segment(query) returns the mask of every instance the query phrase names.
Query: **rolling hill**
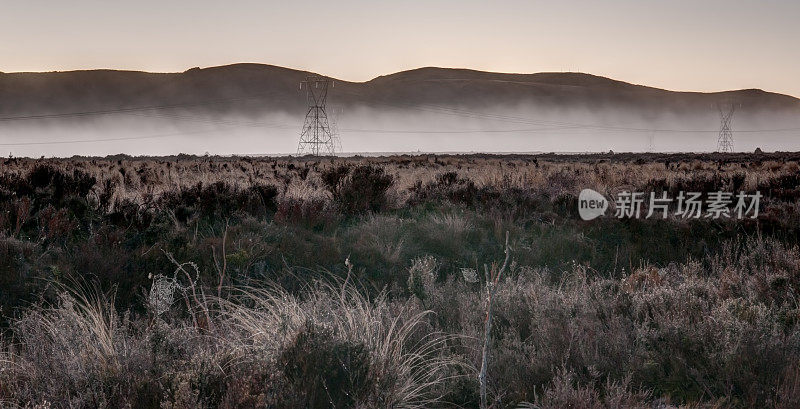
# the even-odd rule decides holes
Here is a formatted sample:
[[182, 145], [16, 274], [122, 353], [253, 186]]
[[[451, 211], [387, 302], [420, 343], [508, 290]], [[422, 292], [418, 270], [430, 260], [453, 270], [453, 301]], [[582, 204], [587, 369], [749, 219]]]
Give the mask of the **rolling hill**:
[[[715, 93], [677, 92], [633, 84], [583, 73], [557, 73], [511, 74], [428, 67], [383, 76], [361, 83], [335, 80], [330, 99], [340, 105], [399, 109], [422, 105], [474, 108], [530, 104], [549, 109], [579, 108], [585, 110], [621, 109], [647, 117], [667, 112], [678, 115], [708, 112], [716, 102], [735, 99], [743, 111], [754, 113], [762, 111], [800, 113], [800, 100], [790, 96], [751, 89]], [[135, 110], [147, 107], [163, 107], [223, 115], [232, 113], [250, 115], [279, 111], [294, 113], [303, 112], [306, 94], [298, 88], [299, 82], [312, 73], [264, 64], [235, 64], [225, 66], [190, 69], [181, 73], [152, 73], [132, 71], [98, 70], [34, 73], [0, 73], [0, 116], [6, 119], [27, 116], [62, 114], [79, 117], [90, 116], [97, 112]]]

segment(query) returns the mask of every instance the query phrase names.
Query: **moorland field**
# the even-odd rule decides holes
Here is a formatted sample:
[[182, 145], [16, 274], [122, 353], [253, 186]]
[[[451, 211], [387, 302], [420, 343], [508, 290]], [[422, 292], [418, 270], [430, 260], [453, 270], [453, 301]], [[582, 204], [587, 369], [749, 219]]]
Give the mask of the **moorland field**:
[[[435, 155], [342, 158], [202, 157], [193, 156], [44, 159], [5, 158], [0, 166], [0, 406], [48, 408], [256, 408], [477, 408], [486, 307], [484, 266], [502, 263], [508, 233], [509, 265], [496, 284], [487, 373], [488, 404], [496, 408], [800, 408], [800, 153], [747, 154]], [[588, 187], [608, 196], [623, 189], [648, 192], [761, 192], [760, 215], [753, 219], [616, 218], [611, 215], [587, 222], [577, 216], [577, 194]]]

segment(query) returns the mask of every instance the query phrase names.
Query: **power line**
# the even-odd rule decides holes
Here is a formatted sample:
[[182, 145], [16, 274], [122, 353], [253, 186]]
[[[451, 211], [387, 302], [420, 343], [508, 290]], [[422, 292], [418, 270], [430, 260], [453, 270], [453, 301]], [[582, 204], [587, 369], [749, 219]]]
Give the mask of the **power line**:
[[56, 119], [75, 117], [94, 116], [116, 114], [135, 113], [139, 112], [199, 106], [258, 99], [273, 95], [275, 92], [256, 95], [251, 96], [225, 99], [211, 100], [200, 102], [181, 103], [161, 105], [135, 107], [112, 109], [106, 110], [84, 111], [60, 113], [25, 115], [4, 117], [0, 117], [0, 122], [23, 121], [29, 120]]
[[[722, 130], [695, 129], [675, 129], [620, 126], [544, 120], [461, 109], [428, 104], [401, 104], [378, 101], [370, 101], [375, 104], [470, 118], [492, 120], [515, 124], [538, 125], [538, 128], [494, 129], [468, 129], [448, 130], [426, 129], [385, 129], [341, 128], [344, 132], [387, 134], [469, 134], [492, 133], [530, 133], [562, 131], [558, 133], [582, 131], [673, 133], [722, 133]], [[114, 114], [129, 114], [160, 117], [169, 119], [188, 120], [232, 127], [263, 127], [277, 129], [292, 129], [291, 125], [280, 123], [245, 123], [208, 117], [187, 116], [180, 113], [157, 111], [186, 107], [207, 105], [246, 100], [260, 99], [276, 93], [270, 93], [244, 97], [223, 99], [186, 103], [76, 112], [0, 117], [0, 122], [54, 119]], [[201, 133], [211, 133], [220, 131], [216, 129], [129, 137], [10, 143], [0, 143], [0, 146], [18, 146], [82, 143], [162, 138]], [[800, 131], [800, 127], [785, 128], [736, 130], [740, 133], [775, 133]], [[322, 121], [318, 115], [319, 129], [314, 125], [310, 130], [317, 129], [318, 135], [322, 132], [322, 140], [328, 140], [324, 130], [327, 125], [327, 114]], [[310, 105], [307, 114], [317, 112], [317, 105]], [[328, 96], [326, 89], [322, 102]], [[330, 141], [335, 142], [335, 138], [331, 135]], [[324, 104], [319, 106], [324, 109]]]
[[383, 129], [344, 128], [341, 130], [346, 132], [361, 133], [392, 134], [469, 134], [492, 133], [533, 133], [545, 131], [550, 131], [564, 129], [562, 128], [536, 128], [514, 129], [473, 129], [451, 130], [411, 130], [405, 129], [401, 130]]
[[[546, 130], [569, 129], [579, 129], [640, 132], [673, 133], [718, 133], [720, 130], [704, 129], [690, 129], [658, 128], [619, 126], [558, 121], [536, 120], [520, 117], [471, 111], [423, 104], [422, 106], [436, 107], [440, 111], [432, 110], [427, 111], [434, 112], [450, 113], [474, 118], [491, 119], [496, 119], [501, 121], [541, 125], [555, 125], [559, 126], [555, 128], [549, 128]], [[782, 128], [739, 130], [736, 132], [749, 133], [767, 133], [800, 131], [800, 127], [793, 127], [789, 128]], [[415, 109], [414, 105], [408, 105], [407, 108]], [[401, 107], [402, 105], [390, 104], [396, 107]]]
[[[404, 109], [409, 109], [477, 119], [487, 119], [520, 124], [554, 126], [563, 129], [571, 129], [576, 128], [618, 131], [672, 133], [718, 133], [720, 130], [710, 129], [691, 129], [657, 128], [577, 123], [579, 122], [554, 121], [491, 113], [474, 111], [431, 104], [393, 103], [382, 101], [369, 101], [370, 103]], [[787, 132], [800, 131], [800, 126], [790, 128], [759, 129], [745, 130], [737, 130], [737, 132], [758, 133]], [[353, 92], [346, 92], [352, 96], [361, 97], [361, 95]]]
[[[44, 141], [30, 142], [8, 143], [0, 143], [0, 146], [30, 146], [41, 145], [64, 144], [89, 143], [134, 140], [138, 140], [164, 138], [188, 135], [208, 133], [215, 133], [220, 131], [220, 129], [209, 129], [207, 130], [200, 130], [141, 136], [106, 138], [70, 140], [58, 141]], [[288, 125], [284, 125], [271, 123], [253, 123], [251, 124], [246, 124], [232, 125], [235, 127], [264, 127], [278, 129], [293, 129], [294, 127]]]
[[[429, 104], [418, 104], [420, 105], [391, 103], [380, 101], [371, 101], [372, 103], [399, 108], [406, 108], [430, 112], [480, 119], [489, 119], [512, 123], [536, 125], [547, 125], [552, 126], [546, 130], [569, 129], [578, 128], [638, 132], [683, 133], [718, 133], [720, 130], [700, 129], [680, 129], [619, 126], [559, 121], [553, 121], [482, 112], [472, 111]], [[271, 93], [235, 98], [222, 99], [188, 103], [160, 105], [91, 111], [0, 117], [0, 122], [4, 122], [90, 116], [101, 115], [133, 113], [197, 106], [217, 104], [238, 101], [260, 99], [275, 94]], [[741, 133], [770, 133], [799, 131], [800, 127], [783, 128], [736, 130]], [[414, 133], [453, 133], [445, 132], [419, 130]], [[381, 130], [381, 132], [406, 133], [405, 131]], [[169, 115], [166, 113], [159, 113], [156, 115]], [[217, 120], [208, 120], [212, 122], [221, 122]], [[360, 95], [353, 93], [347, 93], [355, 96]], [[507, 132], [514, 132], [518, 130], [508, 130]], [[506, 132], [502, 130], [490, 132]], [[531, 132], [527, 128], [524, 132]]]
[[[353, 128], [341, 128], [341, 131], [355, 133], [396, 134], [470, 134], [493, 133], [534, 133], [558, 131], [562, 134], [566, 131], [570, 132], [591, 131], [597, 132], [599, 130], [585, 129], [574, 129], [570, 131], [560, 127], [553, 128], [494, 129], [441, 130], [417, 129], [412, 130], [406, 129], [375, 129]], [[24, 146], [58, 144], [85, 143], [132, 140], [161, 138], [195, 134], [221, 132], [220, 128], [208, 130], [180, 132], [165, 134], [113, 138], [86, 139], [59, 141], [22, 142], [18, 143], [0, 143], [0, 146]], [[293, 125], [277, 123], [239, 123], [230, 121], [226, 122], [181, 116], [165, 116], [163, 117], [174, 119], [199, 121], [233, 127], [261, 127], [275, 129], [293, 129]], [[760, 130], [742, 130], [736, 131], [741, 133], [750, 132], [760, 133], [773, 132], [796, 131], [800, 128], [786, 128], [784, 129]], [[691, 132], [719, 132], [708, 130], [697, 130]], [[651, 132], [664, 132], [654, 130]], [[611, 130], [601, 130], [607, 132]]]

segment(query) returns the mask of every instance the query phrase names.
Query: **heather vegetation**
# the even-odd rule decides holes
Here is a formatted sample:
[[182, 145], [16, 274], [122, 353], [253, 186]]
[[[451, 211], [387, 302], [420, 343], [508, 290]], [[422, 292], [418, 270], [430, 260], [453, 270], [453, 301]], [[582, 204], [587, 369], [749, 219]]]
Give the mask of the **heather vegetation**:
[[[502, 263], [508, 233], [510, 262], [494, 286], [487, 372], [488, 406], [495, 408], [794, 408], [800, 406], [800, 155], [655, 155], [403, 156], [375, 158], [228, 158], [210, 157], [26, 159], [3, 159], [0, 179], [0, 406], [78, 408], [258, 408], [478, 408], [486, 312], [485, 269]], [[624, 188], [642, 192], [717, 191], [762, 192], [760, 216], [756, 219], [728, 220], [666, 218], [582, 221], [577, 215], [577, 194], [584, 187], [609, 195]]]

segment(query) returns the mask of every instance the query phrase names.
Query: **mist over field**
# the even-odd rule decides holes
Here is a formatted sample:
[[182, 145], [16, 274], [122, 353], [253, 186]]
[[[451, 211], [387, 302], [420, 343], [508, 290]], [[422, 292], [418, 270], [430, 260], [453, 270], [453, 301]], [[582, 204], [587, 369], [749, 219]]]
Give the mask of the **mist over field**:
[[[646, 152], [708, 152], [716, 150], [719, 116], [710, 106], [708, 112], [691, 115], [662, 114], [648, 118], [620, 109], [581, 110], [549, 109], [528, 105], [514, 107], [456, 108], [423, 110], [379, 108], [359, 106], [338, 108], [331, 107], [331, 122], [338, 126], [343, 153], [464, 152]], [[146, 113], [106, 115], [100, 118], [54, 119], [0, 123], [1, 154], [25, 157], [66, 157], [75, 155], [100, 156], [123, 153], [131, 155], [212, 154], [228, 155], [233, 154], [259, 155], [296, 154], [297, 142], [303, 121], [302, 115], [283, 112], [260, 115], [237, 115], [197, 112]], [[735, 116], [732, 124], [736, 151], [748, 152], [760, 147], [763, 151], [790, 151], [800, 149], [800, 120], [788, 114], [744, 112]]]
[[[783, 151], [800, 149], [800, 100], [790, 96], [753, 89], [706, 93], [669, 91], [588, 74], [566, 72], [527, 74], [511, 74], [428, 67], [381, 76], [365, 82], [348, 82], [329, 78], [327, 113], [341, 136], [342, 153], [443, 152], [704, 152], [715, 151], [721, 120], [716, 104], [732, 104], [736, 109], [731, 123], [735, 151]], [[263, 64], [235, 64], [221, 67], [195, 68], [179, 73], [153, 73], [111, 70], [0, 74], [0, 149], [15, 156], [55, 156], [125, 154], [135, 155], [202, 154], [295, 154], [307, 106], [306, 90], [298, 86], [313, 73]]]

